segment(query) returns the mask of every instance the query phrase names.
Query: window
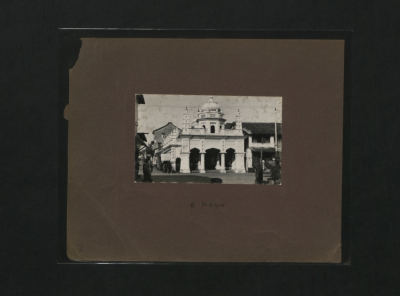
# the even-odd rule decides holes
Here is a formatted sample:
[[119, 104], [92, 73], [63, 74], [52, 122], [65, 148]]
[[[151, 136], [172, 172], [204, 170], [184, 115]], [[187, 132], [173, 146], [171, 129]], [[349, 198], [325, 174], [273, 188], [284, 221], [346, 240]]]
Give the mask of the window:
[[202, 113], [201, 118], [205, 118], [205, 115], [203, 114]]
[[211, 127], [211, 133], [215, 133], [215, 127], [213, 124]]
[[216, 117], [216, 114], [210, 114], [210, 117]]
[[267, 136], [253, 136], [252, 141], [252, 142], [257, 143], [263, 143], [265, 144], [270, 143], [270, 138]]

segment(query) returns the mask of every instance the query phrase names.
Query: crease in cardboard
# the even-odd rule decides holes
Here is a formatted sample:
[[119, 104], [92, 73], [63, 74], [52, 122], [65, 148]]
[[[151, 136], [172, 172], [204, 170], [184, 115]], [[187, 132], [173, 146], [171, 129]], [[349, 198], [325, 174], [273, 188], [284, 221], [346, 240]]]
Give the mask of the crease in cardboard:
[[[77, 187], [88, 197], [93, 200], [99, 210], [98, 212], [104, 217], [107, 222], [107, 223], [111, 228], [120, 241], [124, 247], [125, 250], [134, 251], [139, 256], [143, 256], [135, 247], [134, 245], [129, 243], [129, 246], [123, 238], [119, 231], [115, 226], [113, 222], [107, 213], [102, 205], [97, 201], [95, 197], [90, 194], [79, 185], [78, 183], [70, 181], [70, 185], [74, 184]], [[75, 253], [75, 255], [79, 253], [76, 247], [74, 247]]]
[[335, 261], [336, 255], [340, 252], [341, 252], [342, 245], [340, 242], [334, 249], [329, 256], [327, 262], [332, 263], [337, 263], [336, 259]]

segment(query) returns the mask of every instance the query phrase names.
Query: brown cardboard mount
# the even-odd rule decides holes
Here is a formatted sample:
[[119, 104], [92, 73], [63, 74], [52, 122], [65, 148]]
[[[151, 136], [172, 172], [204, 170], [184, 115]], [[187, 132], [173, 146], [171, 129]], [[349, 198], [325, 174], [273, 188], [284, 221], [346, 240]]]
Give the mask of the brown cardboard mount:
[[[78, 61], [70, 71], [70, 96], [67, 114], [69, 122], [68, 160], [67, 255], [72, 261], [159, 261], [184, 262], [341, 262], [342, 151], [343, 135], [344, 40], [196, 39], [173, 39], [139, 38], [114, 39], [88, 38], [83, 41]], [[135, 94], [229, 95], [236, 96], [279, 96], [283, 98], [283, 126], [284, 144], [282, 168], [282, 186], [191, 184], [147, 184], [134, 182], [135, 136]], [[225, 204], [217, 209], [201, 207], [202, 202]]]

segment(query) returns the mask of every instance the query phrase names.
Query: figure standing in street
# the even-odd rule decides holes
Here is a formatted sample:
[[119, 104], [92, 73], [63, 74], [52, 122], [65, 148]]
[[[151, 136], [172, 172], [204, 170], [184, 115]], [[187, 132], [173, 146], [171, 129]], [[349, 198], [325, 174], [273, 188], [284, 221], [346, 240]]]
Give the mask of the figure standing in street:
[[263, 173], [262, 166], [258, 163], [256, 163], [255, 168], [255, 184], [263, 184]]
[[152, 158], [154, 155], [154, 150], [153, 145], [154, 147], [154, 141], [150, 141], [152, 142], [146, 147], [146, 156], [147, 158], [150, 157]]
[[150, 157], [148, 157], [148, 161], [150, 172], [151, 174], [153, 172], [153, 168], [154, 166], [152, 161]]
[[153, 163], [150, 157], [148, 157], [148, 163], [147, 161], [149, 168], [149, 182], [152, 182], [152, 176], [151, 176], [153, 171], [153, 167], [154, 167]]
[[143, 167], [144, 180], [142, 181], [147, 182], [151, 182], [151, 176], [149, 163], [149, 159], [148, 158], [144, 160]]
[[281, 169], [280, 162], [278, 158], [275, 159], [275, 163], [274, 165], [271, 169], [271, 180], [275, 181], [273, 185], [278, 185], [280, 184], [281, 174]]

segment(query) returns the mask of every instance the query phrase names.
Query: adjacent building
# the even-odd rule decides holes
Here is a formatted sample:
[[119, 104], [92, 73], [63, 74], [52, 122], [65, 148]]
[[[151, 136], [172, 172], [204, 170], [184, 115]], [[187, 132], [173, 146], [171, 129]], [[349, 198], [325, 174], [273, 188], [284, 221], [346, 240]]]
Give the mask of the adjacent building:
[[282, 143], [282, 127], [281, 123], [273, 123], [251, 122], [243, 122], [242, 124], [243, 134], [247, 136], [245, 141], [246, 161], [246, 171], [252, 171], [256, 163], [261, 163], [261, 159], [266, 162], [270, 161], [276, 157], [281, 159]]
[[163, 151], [162, 149], [164, 145], [164, 141], [169, 138], [170, 134], [175, 132], [175, 129], [178, 134], [178, 137], [181, 130], [182, 129], [180, 129], [172, 123], [168, 122], [167, 124], [153, 131], [152, 133], [154, 136], [154, 143], [153, 148], [155, 153], [154, 154], [153, 162], [157, 167], [160, 171], [162, 168], [162, 162], [165, 161], [170, 161], [170, 158], [167, 150], [164, 151], [164, 155], [162, 155]]
[[182, 130], [180, 129], [172, 123], [170, 122], [167, 123], [167, 124], [153, 131], [152, 133], [154, 136], [154, 144], [155, 148], [161, 148], [163, 145], [164, 141], [173, 131], [177, 129], [181, 132]]
[[[146, 158], [146, 152], [145, 148], [147, 147], [146, 140], [147, 142], [146, 134], [149, 134], [144, 132], [139, 132], [137, 129], [138, 124], [136, 121], [135, 126], [135, 159], [136, 161], [142, 158]], [[142, 94], [138, 94], [135, 98], [135, 118], [138, 118], [138, 105], [141, 104], [145, 104], [145, 102], [144, 98]]]
[[242, 122], [242, 118], [239, 108], [234, 123], [226, 123], [225, 114], [222, 108], [211, 98], [197, 112], [196, 116], [191, 123], [187, 107], [183, 113], [182, 130], [170, 122], [164, 126], [153, 131], [154, 140], [157, 144], [158, 150], [156, 154], [156, 161], [161, 163], [167, 161], [171, 163], [173, 171], [184, 173], [198, 172], [203, 173], [210, 171], [224, 173], [228, 172], [243, 173], [252, 169], [256, 161], [263, 159], [274, 158], [277, 151], [281, 151], [282, 141], [281, 124]]

